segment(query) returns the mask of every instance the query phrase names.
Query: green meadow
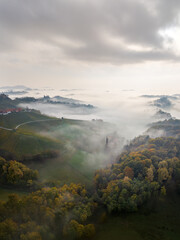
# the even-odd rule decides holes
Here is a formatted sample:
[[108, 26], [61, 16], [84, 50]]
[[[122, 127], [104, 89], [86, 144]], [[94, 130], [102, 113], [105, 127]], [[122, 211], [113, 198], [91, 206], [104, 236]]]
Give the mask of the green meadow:
[[[82, 183], [87, 185], [92, 184], [92, 180], [96, 169], [103, 167], [106, 162], [106, 153], [104, 153], [105, 139], [106, 135], [103, 130], [109, 128], [108, 124], [104, 123], [75, 120], [53, 118], [34, 112], [22, 112], [20, 113], [15, 113], [4, 116], [0, 116], [0, 126], [9, 128], [13, 128], [22, 123], [26, 123], [28, 124], [21, 125], [18, 129], [11, 131], [0, 129], [0, 151], [4, 151], [13, 155], [14, 158], [19, 161], [23, 161], [24, 158], [29, 159], [34, 157], [32, 162], [27, 160], [24, 162], [28, 167], [39, 170], [40, 180], [47, 181], [52, 181], [57, 180], [63, 183], [69, 183], [73, 182], [78, 183]], [[39, 154], [42, 154], [47, 151], [55, 151], [58, 156], [39, 161], [35, 156]], [[48, 120], [46, 121], [38, 121], [39, 120]], [[37, 121], [35, 122], [29, 122], [30, 121]]]
[[97, 232], [95, 238], [92, 239], [95, 240], [131, 240], [180, 240], [180, 230], [179, 226], [180, 220], [180, 215], [178, 214], [180, 211], [180, 195], [175, 194], [177, 193], [170, 192], [167, 196], [158, 200], [151, 202], [150, 206], [145, 206], [140, 210], [136, 213], [123, 213], [115, 215], [110, 215], [102, 221], [97, 224]]
[[8, 128], [14, 128], [18, 125], [25, 122], [39, 120], [52, 119], [56, 119], [45, 115], [43, 115], [35, 111], [33, 113], [33, 111], [31, 112], [25, 112], [13, 113], [6, 115], [1, 115], [0, 118], [0, 126], [2, 126]]

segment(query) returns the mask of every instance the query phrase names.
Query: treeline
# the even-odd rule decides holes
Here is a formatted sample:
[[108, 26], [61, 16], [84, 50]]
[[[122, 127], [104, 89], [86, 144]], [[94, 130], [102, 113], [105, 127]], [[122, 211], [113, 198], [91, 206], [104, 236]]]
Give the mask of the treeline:
[[[154, 198], [165, 197], [166, 193], [171, 189], [180, 191], [180, 140], [173, 138], [161, 138], [151, 139], [147, 136], [143, 136], [135, 139], [126, 147], [116, 163], [97, 171], [94, 178], [94, 184], [91, 191], [87, 191], [84, 186], [78, 184], [74, 184], [55, 187], [42, 187], [41, 189], [21, 198], [16, 195], [10, 195], [8, 202], [0, 202], [0, 239], [29, 240], [82, 239], [90, 239], [95, 233], [95, 216], [99, 207], [102, 206], [110, 212], [132, 212], [136, 211], [153, 197]], [[1, 159], [1, 170], [6, 172], [12, 164]], [[21, 164], [16, 162], [17, 169], [17, 176], [23, 176], [19, 174], [20, 170], [25, 173]], [[10, 178], [10, 184], [14, 184], [17, 180], [11, 180], [16, 178]]]
[[165, 195], [168, 188], [175, 187], [178, 191], [180, 188], [180, 161], [179, 156], [180, 152], [180, 140], [172, 138], [162, 138], [150, 139], [146, 137], [139, 138], [141, 139], [136, 138], [129, 146], [126, 146], [126, 151], [122, 153], [117, 163], [96, 172], [94, 180], [95, 182], [96, 190], [102, 204], [103, 204], [108, 208], [109, 212], [116, 211], [137, 211], [140, 206], [150, 199], [151, 196], [157, 196], [160, 194]]
[[159, 130], [163, 136], [169, 137], [172, 136], [178, 138], [180, 138], [180, 120], [178, 119], [174, 119], [170, 118], [172, 119], [156, 122], [150, 125], [150, 127], [147, 131], [146, 130], [147, 134], [155, 133], [156, 134]]
[[26, 162], [42, 162], [48, 159], [52, 159], [58, 157], [60, 153], [58, 152], [60, 151], [52, 150], [47, 150], [35, 155], [23, 156], [21, 157], [20, 161], [25, 163]]
[[27, 155], [23, 155], [20, 157], [18, 157], [14, 154], [5, 150], [1, 149], [0, 150], [0, 156], [6, 159], [6, 160], [10, 160], [15, 159], [20, 162], [24, 162], [24, 163], [26, 162], [41, 161], [41, 162], [48, 159], [56, 158], [60, 154], [59, 151], [55, 150], [47, 150], [42, 152], [38, 154], [33, 155], [31, 154]]
[[37, 170], [33, 170], [27, 167], [23, 164], [14, 160], [8, 161], [7, 162], [4, 158], [0, 157], [0, 184], [2, 185], [6, 185], [20, 187], [28, 187], [32, 186], [37, 179], [38, 177], [38, 172]]
[[6, 203], [0, 203], [0, 239], [5, 240], [39, 240], [43, 239], [47, 240], [56, 239], [74, 239], [79, 238], [88, 239], [94, 235], [95, 231], [94, 225], [87, 222], [87, 220], [92, 214], [96, 205], [83, 186], [75, 184], [71, 184], [70, 186], [65, 185], [60, 188], [44, 188], [20, 199], [17, 195], [11, 195]]

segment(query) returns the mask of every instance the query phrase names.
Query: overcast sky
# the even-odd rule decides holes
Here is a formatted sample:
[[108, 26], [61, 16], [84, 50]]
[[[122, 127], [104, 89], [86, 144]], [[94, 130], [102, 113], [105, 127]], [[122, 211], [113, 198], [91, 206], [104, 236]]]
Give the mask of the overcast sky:
[[46, 86], [74, 88], [74, 87], [101, 88], [120, 88], [149, 89], [161, 91], [180, 91], [179, 77], [180, 75], [180, 0], [135, 0], [0, 0], [0, 85], [13, 85], [22, 84], [35, 87]]

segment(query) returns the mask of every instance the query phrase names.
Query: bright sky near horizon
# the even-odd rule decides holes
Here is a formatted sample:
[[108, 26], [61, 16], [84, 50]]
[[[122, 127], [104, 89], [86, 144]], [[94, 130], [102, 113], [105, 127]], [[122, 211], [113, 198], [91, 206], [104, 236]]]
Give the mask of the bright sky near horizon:
[[179, 77], [180, 75], [180, 0], [153, 0], [149, 1], [141, 0], [55, 0], [12, 0], [0, 0], [0, 86], [22, 84], [31, 87], [51, 86], [60, 88], [123, 89], [148, 90], [154, 92], [171, 93], [180, 91]]

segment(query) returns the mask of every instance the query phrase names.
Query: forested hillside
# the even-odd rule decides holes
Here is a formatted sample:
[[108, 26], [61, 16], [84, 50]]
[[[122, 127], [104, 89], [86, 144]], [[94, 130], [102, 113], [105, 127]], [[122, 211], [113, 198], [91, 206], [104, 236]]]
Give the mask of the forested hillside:
[[172, 188], [176, 191], [180, 191], [180, 140], [173, 138], [164, 138], [148, 139], [144, 138], [144, 144], [139, 145], [137, 139], [129, 146], [126, 147], [126, 151], [122, 153], [117, 163], [110, 166], [102, 170], [97, 170], [95, 177], [95, 184], [97, 192], [103, 204], [105, 204], [110, 212], [115, 211], [136, 211], [153, 196], [158, 196], [159, 194], [166, 195], [166, 191]]
[[[39, 186], [39, 190], [21, 198], [12, 194], [7, 202], [1, 202], [0, 211], [0, 216], [1, 220], [0, 227], [0, 235], [1, 239], [84, 239], [88, 239], [93, 237], [98, 228], [100, 219], [105, 218], [107, 210], [107, 214], [123, 214], [133, 212], [137, 212], [146, 207], [152, 200], [158, 202], [164, 199], [168, 198], [169, 194], [173, 194], [178, 195], [180, 191], [180, 140], [172, 137], [167, 138], [165, 137], [152, 139], [146, 136], [135, 139], [127, 146], [119, 157], [117, 162], [103, 169], [98, 170], [94, 177], [94, 185], [87, 190], [83, 185], [77, 184], [64, 185], [60, 187], [55, 185], [55, 187]], [[8, 166], [5, 169], [11, 168], [12, 162], [7, 165], [2, 158], [2, 165]], [[17, 184], [22, 182], [22, 178], [15, 178]], [[104, 209], [102, 217], [97, 213]], [[18, 165], [17, 171], [22, 170], [22, 166]], [[180, 232], [176, 232], [177, 240], [180, 235]], [[157, 232], [155, 240], [160, 238]], [[19, 177], [21, 172], [16, 172]]]

